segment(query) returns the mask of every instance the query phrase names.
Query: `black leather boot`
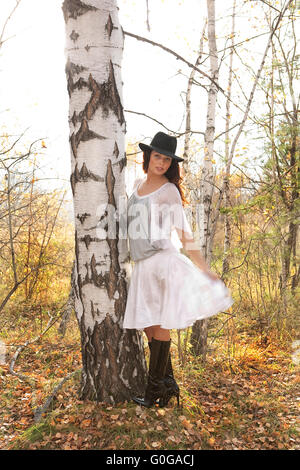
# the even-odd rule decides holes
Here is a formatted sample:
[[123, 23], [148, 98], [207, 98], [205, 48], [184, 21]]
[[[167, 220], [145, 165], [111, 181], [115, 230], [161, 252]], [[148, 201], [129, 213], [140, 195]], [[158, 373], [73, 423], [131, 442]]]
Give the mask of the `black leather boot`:
[[164, 405], [165, 407], [169, 400], [172, 396], [176, 396], [177, 398], [177, 403], [179, 407], [179, 398], [180, 390], [178, 385], [174, 377], [173, 372], [171, 359], [171, 355], [169, 353], [169, 360], [168, 360], [166, 372], [164, 381], [168, 389], [168, 394], [166, 398], [166, 405], [164, 402], [163, 407]]
[[[166, 406], [173, 395], [177, 397], [177, 403], [179, 407], [179, 400], [180, 390], [178, 385], [174, 377], [171, 358], [171, 354], [169, 352], [169, 355], [165, 374], [164, 381], [165, 384], [168, 390], [168, 392], [165, 396], [164, 403], [161, 399], [160, 402], [160, 406]], [[149, 347], [151, 352], [151, 350], [152, 343], [148, 342]]]
[[133, 401], [140, 405], [147, 407], [153, 406], [158, 399], [165, 402], [168, 390], [164, 382], [165, 373], [168, 359], [171, 340], [167, 341], [160, 341], [153, 338], [150, 353], [149, 369], [148, 378], [148, 382], [144, 398], [133, 397]]

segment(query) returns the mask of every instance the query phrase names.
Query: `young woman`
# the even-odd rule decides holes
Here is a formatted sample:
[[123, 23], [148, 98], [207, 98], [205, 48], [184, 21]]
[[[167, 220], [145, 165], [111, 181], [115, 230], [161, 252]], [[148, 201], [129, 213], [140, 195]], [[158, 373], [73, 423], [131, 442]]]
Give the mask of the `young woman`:
[[[138, 144], [144, 153], [143, 167], [146, 177], [135, 181], [134, 190], [128, 201], [127, 212], [128, 236], [131, 259], [135, 262], [131, 277], [123, 325], [124, 329], [139, 329], [145, 331], [150, 349], [148, 384], [143, 398], [132, 397], [136, 403], [148, 407], [154, 405], [158, 399], [160, 406], [166, 406], [172, 396], [176, 396], [179, 406], [179, 388], [174, 378], [170, 354], [170, 329], [183, 329], [192, 325], [197, 320], [206, 318], [230, 307], [234, 301], [225, 285], [208, 267], [196, 246], [190, 227], [183, 209], [184, 196], [182, 191], [179, 164], [183, 159], [175, 155], [177, 144], [176, 138], [159, 131], [153, 138], [150, 145]], [[188, 257], [179, 252], [170, 239], [175, 228]]]

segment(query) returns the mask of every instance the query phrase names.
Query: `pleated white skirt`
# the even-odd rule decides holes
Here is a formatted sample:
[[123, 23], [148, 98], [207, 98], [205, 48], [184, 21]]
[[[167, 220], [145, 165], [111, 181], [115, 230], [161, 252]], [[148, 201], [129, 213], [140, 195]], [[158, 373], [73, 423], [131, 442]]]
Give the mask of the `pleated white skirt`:
[[207, 318], [227, 309], [234, 303], [229, 290], [221, 280], [212, 280], [202, 271], [186, 256], [180, 253], [175, 247], [160, 251], [148, 258], [135, 262], [131, 276], [123, 325], [123, 329], [143, 329], [148, 326], [159, 325], [165, 329], [183, 329], [192, 325], [195, 321]]

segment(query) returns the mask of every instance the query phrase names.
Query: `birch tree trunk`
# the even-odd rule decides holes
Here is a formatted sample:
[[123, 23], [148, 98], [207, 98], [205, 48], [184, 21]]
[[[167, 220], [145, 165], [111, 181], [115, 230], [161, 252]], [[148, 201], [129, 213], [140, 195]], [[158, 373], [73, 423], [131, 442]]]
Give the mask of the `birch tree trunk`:
[[65, 46], [67, 87], [70, 101], [69, 113], [71, 162], [71, 184], [74, 204], [75, 224], [75, 310], [81, 334], [82, 368], [81, 399], [95, 400], [113, 404], [127, 400], [135, 393], [144, 390], [146, 377], [146, 364], [143, 352], [142, 336], [135, 330], [122, 330], [122, 324], [127, 298], [127, 268], [129, 264], [126, 234], [120, 238], [119, 229], [121, 212], [126, 198], [124, 172], [126, 161], [124, 135], [126, 131], [122, 102], [121, 64], [124, 38], [123, 31], [119, 24], [116, 0], [91, 0], [87, 3], [79, 0], [64, 0], [62, 8], [66, 25], [66, 42]]
[[[184, 149], [183, 156], [184, 160], [182, 164], [182, 171], [184, 178], [184, 184], [188, 186], [188, 176], [190, 176], [190, 168], [189, 170], [190, 162], [190, 157], [189, 153], [190, 149], [191, 129], [191, 93], [195, 75], [197, 69], [193, 68], [190, 74], [186, 94], [186, 115], [185, 126]], [[206, 28], [207, 24], [207, 20], [205, 20], [200, 40], [199, 52], [197, 59], [195, 63], [195, 67], [198, 67], [202, 58], [203, 54], [203, 42]]]
[[[210, 85], [208, 95], [208, 103], [205, 135], [204, 142], [204, 159], [202, 168], [201, 185], [201, 203], [203, 207], [203, 237], [200, 241], [201, 245], [200, 249], [202, 254], [206, 260], [207, 264], [210, 265], [211, 259], [211, 220], [210, 216], [212, 208], [213, 188], [213, 183], [214, 177], [212, 163], [214, 146], [215, 124], [215, 113], [218, 88], [214, 83], [218, 83], [218, 62], [215, 29], [215, 0], [207, 0], [208, 24], [208, 37], [210, 64], [210, 75], [213, 81], [210, 81]], [[191, 341], [193, 352], [197, 355], [201, 355], [204, 362], [206, 358], [207, 348], [207, 333], [208, 319], [196, 321], [192, 329]]]
[[[199, 219], [197, 212], [200, 200], [199, 191], [199, 176], [191, 171], [191, 167], [190, 142], [192, 133], [191, 128], [191, 94], [196, 70], [194, 67], [190, 74], [186, 94], [186, 113], [185, 128], [183, 161], [181, 169], [181, 173], [183, 180], [183, 184], [188, 194], [191, 205], [191, 221], [195, 239], [197, 240], [200, 236]], [[195, 63], [195, 67], [198, 67], [203, 55], [203, 45], [207, 23], [207, 19], [205, 19], [200, 41], [199, 51], [197, 59]]]
[[[233, 68], [234, 39], [235, 33], [235, 17], [236, 1], [234, 0], [233, 5], [232, 21], [231, 40], [231, 46], [229, 68], [228, 89], [226, 104], [225, 144], [225, 159], [226, 163], [229, 159], [230, 139], [229, 127], [230, 128], [231, 115], [230, 111]], [[227, 273], [229, 269], [229, 255], [231, 236], [231, 218], [229, 214], [225, 212], [224, 221], [224, 252], [222, 270], [222, 278], [225, 278]], [[230, 189], [229, 185], [230, 173], [230, 167], [226, 165], [226, 169], [224, 179], [224, 191], [225, 201], [224, 205], [226, 208], [230, 207]]]

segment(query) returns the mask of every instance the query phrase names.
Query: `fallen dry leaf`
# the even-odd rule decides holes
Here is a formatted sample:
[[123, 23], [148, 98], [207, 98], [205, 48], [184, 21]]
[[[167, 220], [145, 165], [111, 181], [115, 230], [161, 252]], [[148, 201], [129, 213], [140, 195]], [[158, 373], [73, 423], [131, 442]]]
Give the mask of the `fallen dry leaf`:
[[151, 443], [152, 447], [156, 448], [160, 446], [162, 444], [159, 442], [153, 442]]

